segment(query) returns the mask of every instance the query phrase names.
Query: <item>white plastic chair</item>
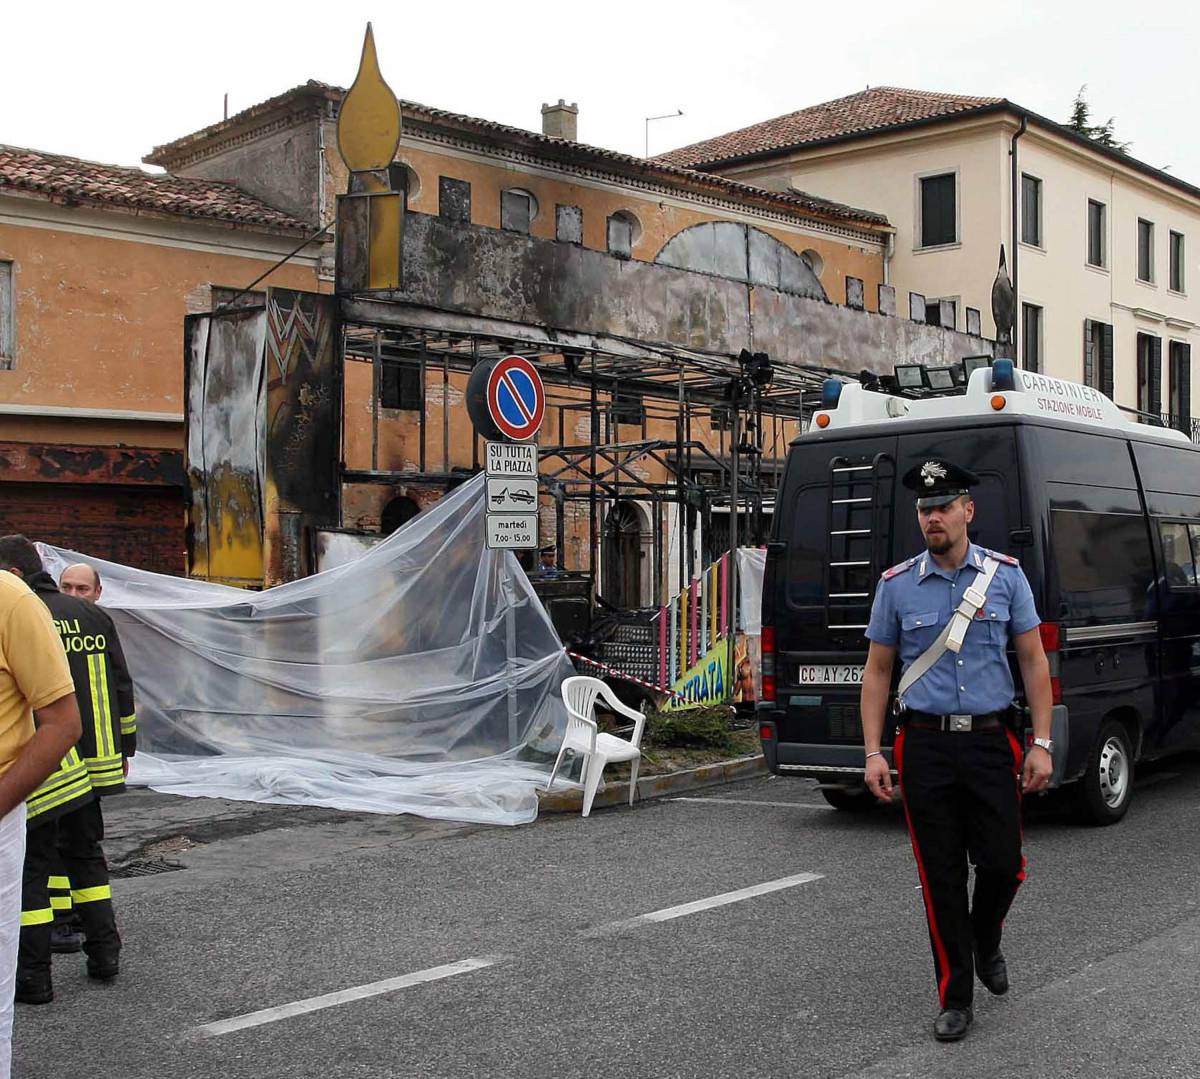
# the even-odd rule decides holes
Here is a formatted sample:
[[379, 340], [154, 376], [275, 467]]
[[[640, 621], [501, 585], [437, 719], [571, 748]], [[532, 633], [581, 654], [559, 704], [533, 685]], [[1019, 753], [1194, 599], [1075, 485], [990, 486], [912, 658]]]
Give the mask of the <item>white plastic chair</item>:
[[[640, 762], [640, 742], [645, 722], [645, 715], [621, 703], [607, 684], [596, 678], [585, 676], [572, 676], [562, 682], [562, 697], [568, 711], [568, 722], [562, 745], [546, 788], [550, 789], [564, 756], [568, 750], [583, 757], [583, 774], [584, 794], [582, 817], [589, 815], [604, 767], [609, 762], [631, 761], [629, 805], [633, 805]], [[594, 705], [598, 696], [615, 712], [634, 721], [634, 730], [630, 740], [599, 732], [594, 717]]]

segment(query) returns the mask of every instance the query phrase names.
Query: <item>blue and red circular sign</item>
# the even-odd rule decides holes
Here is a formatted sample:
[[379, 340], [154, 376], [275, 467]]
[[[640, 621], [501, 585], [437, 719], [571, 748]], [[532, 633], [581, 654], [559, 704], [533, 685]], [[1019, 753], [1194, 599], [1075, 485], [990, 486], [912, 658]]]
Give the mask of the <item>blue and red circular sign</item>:
[[514, 441], [525, 441], [535, 436], [542, 423], [545, 411], [545, 396], [543, 384], [535, 367], [525, 357], [510, 355], [496, 362], [488, 376], [486, 387], [486, 403], [490, 417], [501, 434]]

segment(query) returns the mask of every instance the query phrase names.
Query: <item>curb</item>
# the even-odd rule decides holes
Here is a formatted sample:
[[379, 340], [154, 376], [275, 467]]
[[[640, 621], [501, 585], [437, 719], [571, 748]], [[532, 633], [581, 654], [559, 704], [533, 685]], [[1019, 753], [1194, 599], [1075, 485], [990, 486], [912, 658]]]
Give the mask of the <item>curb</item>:
[[[722, 761], [677, 772], [638, 778], [636, 802], [702, 788], [725, 784], [765, 774], [767, 769], [763, 754]], [[583, 791], [577, 788], [539, 793], [539, 812], [546, 813], [582, 812]], [[592, 809], [628, 804], [629, 781], [605, 784], [595, 795]]]

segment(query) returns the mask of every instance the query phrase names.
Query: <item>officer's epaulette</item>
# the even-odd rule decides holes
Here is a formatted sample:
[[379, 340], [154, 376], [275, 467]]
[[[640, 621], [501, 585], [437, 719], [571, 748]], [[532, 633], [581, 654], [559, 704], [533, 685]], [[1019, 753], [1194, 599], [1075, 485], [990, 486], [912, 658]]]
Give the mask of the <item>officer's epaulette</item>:
[[884, 571], [881, 578], [883, 580], [889, 580], [912, 567], [918, 560], [919, 556], [914, 556]]
[[984, 553], [1000, 562], [1014, 566], [1020, 566], [1019, 560], [1008, 554], [1003, 553], [988, 549], [983, 549]]

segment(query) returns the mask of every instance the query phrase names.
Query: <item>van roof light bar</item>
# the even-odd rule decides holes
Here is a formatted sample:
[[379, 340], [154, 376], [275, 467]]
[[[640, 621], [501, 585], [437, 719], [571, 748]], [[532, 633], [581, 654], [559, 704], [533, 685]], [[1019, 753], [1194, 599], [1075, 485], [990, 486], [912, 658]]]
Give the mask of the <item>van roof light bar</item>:
[[916, 364], [902, 364], [894, 366], [894, 372], [898, 387], [903, 390], [917, 390], [926, 388], [930, 385], [924, 365]]
[[[867, 424], [883, 424], [938, 419], [969, 419], [987, 416], [1025, 416], [1109, 432], [1124, 430], [1139, 437], [1185, 444], [1191, 442], [1187, 435], [1175, 429], [1137, 422], [1125, 415], [1123, 409], [1094, 387], [1016, 368], [1011, 358], [998, 358], [989, 365], [974, 362], [983, 358], [969, 357], [972, 369], [965, 388], [951, 384], [945, 391], [929, 386], [931, 378], [937, 385], [950, 380], [952, 367], [930, 368], [917, 364], [896, 365], [897, 393], [886, 393], [854, 381], [841, 383], [835, 407], [822, 395], [822, 407], [811, 419], [816, 431], [836, 434], [839, 430]], [[891, 377], [879, 376], [879, 386], [886, 386]]]

